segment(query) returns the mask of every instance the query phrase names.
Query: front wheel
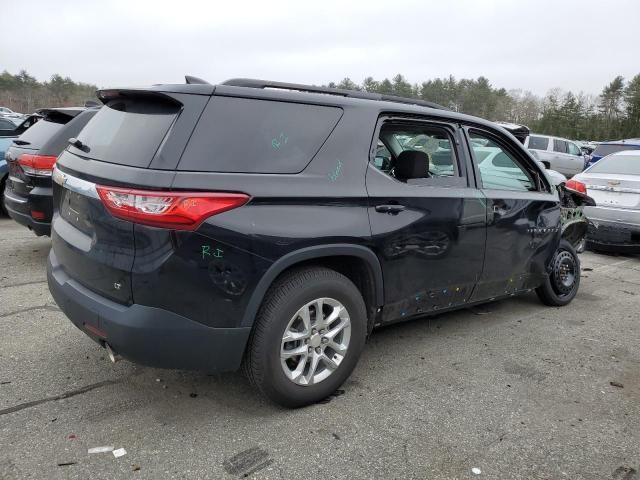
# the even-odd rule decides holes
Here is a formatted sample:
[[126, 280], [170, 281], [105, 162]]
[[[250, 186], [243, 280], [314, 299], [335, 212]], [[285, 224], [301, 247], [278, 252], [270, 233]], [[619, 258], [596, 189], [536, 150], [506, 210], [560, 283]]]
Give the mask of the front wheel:
[[577, 294], [580, 282], [580, 262], [577, 253], [571, 244], [565, 240], [561, 240], [560, 244], [554, 255], [552, 260], [551, 271], [543, 284], [535, 290], [542, 303], [551, 306], [563, 306], [569, 304]]
[[365, 303], [357, 287], [345, 276], [335, 271], [320, 267], [312, 267], [293, 271], [286, 274], [270, 288], [261, 307], [250, 339], [244, 364], [244, 369], [252, 384], [267, 398], [286, 407], [299, 407], [318, 402], [333, 393], [349, 376], [357, 363], [365, 342], [367, 319]]

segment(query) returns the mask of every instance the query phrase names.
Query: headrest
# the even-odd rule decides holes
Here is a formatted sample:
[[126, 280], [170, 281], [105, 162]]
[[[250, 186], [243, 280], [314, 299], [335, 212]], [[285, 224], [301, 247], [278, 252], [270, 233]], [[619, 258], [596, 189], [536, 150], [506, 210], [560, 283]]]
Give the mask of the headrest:
[[408, 150], [400, 153], [397, 159], [395, 167], [395, 177], [402, 181], [418, 178], [426, 178], [430, 177], [429, 170], [429, 157], [427, 153], [420, 151]]

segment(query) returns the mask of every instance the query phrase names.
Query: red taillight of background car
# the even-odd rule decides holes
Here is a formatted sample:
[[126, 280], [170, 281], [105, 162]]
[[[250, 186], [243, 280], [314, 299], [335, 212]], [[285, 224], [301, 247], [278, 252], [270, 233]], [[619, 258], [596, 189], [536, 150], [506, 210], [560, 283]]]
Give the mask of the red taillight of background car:
[[196, 230], [206, 218], [241, 206], [248, 202], [250, 198], [247, 194], [235, 193], [171, 192], [149, 191], [103, 186], [96, 186], [97, 191], [104, 205], [113, 216], [124, 220], [155, 227], [179, 230]]
[[23, 154], [18, 157], [18, 162], [25, 174], [35, 176], [51, 176], [56, 162], [56, 156], [49, 156], [29, 154]]
[[566, 182], [565, 187], [568, 189], [574, 190], [574, 191], [585, 194], [587, 193], [587, 189], [586, 184], [583, 183], [573, 179], [571, 179]]

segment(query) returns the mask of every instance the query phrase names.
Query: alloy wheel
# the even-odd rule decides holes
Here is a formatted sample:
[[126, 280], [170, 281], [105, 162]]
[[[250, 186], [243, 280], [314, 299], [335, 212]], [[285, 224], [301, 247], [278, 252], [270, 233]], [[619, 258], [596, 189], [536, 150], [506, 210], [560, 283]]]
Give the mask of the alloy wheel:
[[316, 384], [326, 379], [336, 370], [344, 359], [348, 349], [351, 335], [351, 323], [348, 311], [344, 305], [335, 299], [323, 297], [309, 302], [300, 308], [289, 321], [282, 337], [280, 356], [282, 369], [289, 380], [301, 386], [307, 386]]

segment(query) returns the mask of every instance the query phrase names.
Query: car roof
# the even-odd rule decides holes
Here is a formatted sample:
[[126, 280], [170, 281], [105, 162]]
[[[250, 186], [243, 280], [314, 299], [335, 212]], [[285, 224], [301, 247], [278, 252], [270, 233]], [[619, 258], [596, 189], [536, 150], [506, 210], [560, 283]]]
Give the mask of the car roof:
[[296, 102], [339, 107], [358, 107], [376, 109], [383, 113], [428, 116], [461, 123], [472, 123], [493, 130], [497, 130], [513, 138], [511, 133], [500, 125], [481, 118], [452, 111], [434, 103], [416, 99], [364, 92], [307, 85], [241, 78], [243, 79], [232, 79], [216, 85], [205, 83], [167, 84], [157, 84], [145, 87], [106, 88], [98, 90], [98, 97], [104, 104], [113, 93], [155, 92], [173, 94], [217, 95]]
[[640, 146], [640, 138], [632, 138], [630, 139], [626, 139], [600, 142], [600, 145], [627, 145], [627, 144], [635, 146]]
[[577, 141], [576, 141], [562, 137], [549, 135], [539, 134], [535, 133], [531, 133], [529, 136], [543, 137], [544, 138], [555, 139], [567, 141], [573, 143], [577, 143]]

